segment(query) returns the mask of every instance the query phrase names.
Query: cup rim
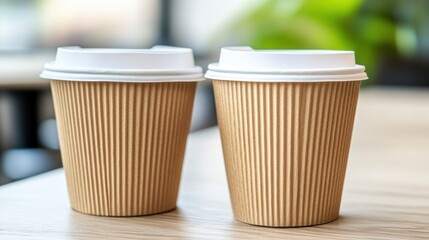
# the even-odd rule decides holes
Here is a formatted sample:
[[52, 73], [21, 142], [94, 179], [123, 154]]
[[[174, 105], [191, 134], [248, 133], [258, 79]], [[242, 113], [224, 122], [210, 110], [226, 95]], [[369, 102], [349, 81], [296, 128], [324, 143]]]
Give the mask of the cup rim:
[[122, 82], [192, 82], [205, 80], [201, 67], [195, 65], [192, 49], [167, 46], [157, 46], [147, 49], [129, 49], [107, 48], [82, 48], [77, 46], [59, 47], [58, 49], [55, 60], [45, 64], [44, 69], [39, 76], [48, 79], [72, 81], [99, 81]]
[[210, 64], [205, 75], [207, 79], [226, 80], [250, 81], [271, 82], [307, 82], [342, 81], [359, 81], [368, 79], [364, 66], [355, 64], [354, 51], [342, 50], [291, 50], [287, 49], [271, 50], [255, 50], [246, 46], [238, 47], [226, 47], [222, 48], [219, 62]]

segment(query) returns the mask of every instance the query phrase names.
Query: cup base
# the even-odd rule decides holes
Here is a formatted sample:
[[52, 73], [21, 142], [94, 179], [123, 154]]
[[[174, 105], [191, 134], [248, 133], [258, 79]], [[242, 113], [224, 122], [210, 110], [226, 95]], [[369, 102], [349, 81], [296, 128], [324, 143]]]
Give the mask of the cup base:
[[75, 208], [71, 207], [72, 210], [78, 213], [92, 216], [107, 217], [119, 217], [117, 218], [124, 217], [133, 217], [148, 216], [166, 213], [173, 211], [178, 208], [177, 207], [176, 205], [175, 207], [164, 210], [150, 212], [144, 213], [146, 212], [134, 214], [113, 214], [99, 213], [87, 212], [79, 210]]
[[339, 215], [338, 215], [334, 218], [322, 221], [303, 224], [284, 225], [282, 224], [268, 224], [260, 223], [256, 221], [255, 222], [243, 220], [241, 220], [235, 217], [235, 220], [242, 223], [248, 224], [254, 226], [260, 227], [275, 228], [292, 228], [309, 227], [326, 224], [329, 223], [333, 222], [339, 219]]

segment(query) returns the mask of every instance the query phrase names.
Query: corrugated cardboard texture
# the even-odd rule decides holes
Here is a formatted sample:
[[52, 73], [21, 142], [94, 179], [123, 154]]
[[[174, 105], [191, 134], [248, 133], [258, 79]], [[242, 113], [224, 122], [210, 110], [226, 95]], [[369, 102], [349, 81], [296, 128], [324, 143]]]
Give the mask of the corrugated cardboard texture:
[[69, 195], [72, 208], [82, 213], [110, 216], [123, 216], [144, 215], [164, 212], [175, 208], [186, 142], [190, 127], [196, 83], [128, 83], [55, 81], [51, 82], [60, 140], [62, 158], [67, 180]]
[[256, 225], [286, 227], [293, 226], [305, 226], [325, 223], [338, 218], [345, 172], [349, 150], [360, 82], [282, 83], [268, 83], [221, 81], [214, 81], [216, 103], [230, 193], [235, 218], [240, 221]]

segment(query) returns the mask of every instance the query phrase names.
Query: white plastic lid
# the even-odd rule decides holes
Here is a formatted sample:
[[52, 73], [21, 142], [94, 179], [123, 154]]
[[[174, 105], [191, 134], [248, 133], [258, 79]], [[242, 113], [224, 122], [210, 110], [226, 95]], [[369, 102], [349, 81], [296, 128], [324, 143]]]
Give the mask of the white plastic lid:
[[155, 46], [150, 49], [124, 49], [82, 48], [73, 46], [71, 47], [62, 47], [58, 48], [55, 61], [51, 62], [45, 64], [45, 69], [39, 76], [43, 78], [59, 80], [86, 81], [136, 82], [164, 82], [197, 81], [204, 80], [201, 67], [195, 66], [192, 49], [187, 48], [183, 48], [164, 46]]
[[209, 79], [226, 80], [264, 82], [315, 82], [348, 81], [356, 81], [368, 79], [364, 66], [356, 65], [354, 51], [318, 50], [255, 50], [250, 47], [226, 47], [221, 50], [219, 63], [210, 64], [206, 73], [205, 77]]

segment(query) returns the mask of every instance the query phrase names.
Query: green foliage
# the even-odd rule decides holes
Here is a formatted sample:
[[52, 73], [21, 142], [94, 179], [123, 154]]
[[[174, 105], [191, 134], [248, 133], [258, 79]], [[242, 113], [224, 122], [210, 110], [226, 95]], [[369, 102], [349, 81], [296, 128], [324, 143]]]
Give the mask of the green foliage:
[[355, 50], [358, 63], [365, 65], [369, 76], [373, 75], [380, 59], [385, 53], [395, 51], [395, 42], [396, 26], [392, 18], [382, 12], [373, 12], [372, 8], [364, 9], [364, 0], [267, 0], [266, 2], [239, 21], [233, 28], [235, 34], [245, 40], [241, 43], [260, 49], [275, 49], [279, 48], [286, 49], [322, 49]]
[[302, 6], [296, 14], [310, 16], [314, 18], [322, 19], [328, 21], [335, 21], [344, 19], [356, 12], [361, 5], [363, 0], [322, 0], [324, 1], [316, 0], [309, 0], [305, 1], [302, 1]]

